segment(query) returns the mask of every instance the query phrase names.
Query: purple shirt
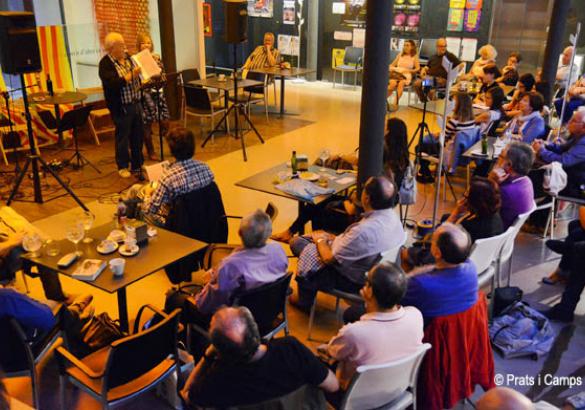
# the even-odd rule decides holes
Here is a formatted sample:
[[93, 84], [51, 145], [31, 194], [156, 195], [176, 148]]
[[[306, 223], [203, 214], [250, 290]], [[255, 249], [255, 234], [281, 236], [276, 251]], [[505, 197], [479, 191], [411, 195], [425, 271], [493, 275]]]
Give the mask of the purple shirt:
[[212, 270], [210, 280], [195, 298], [195, 304], [200, 312], [207, 315], [213, 314], [218, 307], [231, 304], [231, 299], [235, 291], [252, 289], [267, 283], [271, 283], [282, 277], [287, 273], [288, 259], [281, 245], [277, 243], [268, 243], [264, 247], [248, 249], [242, 247], [235, 250], [220, 263], [218, 267]]
[[513, 224], [518, 215], [528, 212], [533, 207], [534, 201], [534, 194], [532, 182], [527, 176], [524, 176], [513, 179], [509, 179], [505, 181], [500, 185], [501, 203], [500, 215], [503, 223], [504, 231]]

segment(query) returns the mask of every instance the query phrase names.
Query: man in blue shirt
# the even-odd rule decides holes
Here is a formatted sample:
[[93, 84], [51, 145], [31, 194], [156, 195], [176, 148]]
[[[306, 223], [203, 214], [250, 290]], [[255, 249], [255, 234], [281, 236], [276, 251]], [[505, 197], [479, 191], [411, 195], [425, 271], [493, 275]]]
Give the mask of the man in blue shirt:
[[14, 318], [23, 328], [28, 335], [31, 336], [48, 332], [56, 325], [56, 319], [51, 308], [48, 304], [42, 303], [31, 298], [10, 288], [0, 288], [0, 320], [7, 318]]
[[401, 303], [405, 306], [414, 306], [422, 312], [426, 324], [435, 317], [455, 314], [467, 310], [476, 303], [478, 292], [478, 277], [475, 265], [468, 259], [472, 244], [469, 234], [460, 226], [449, 223], [443, 223], [433, 234], [431, 246], [431, 253], [435, 260], [435, 264], [412, 271], [409, 275], [407, 292]]

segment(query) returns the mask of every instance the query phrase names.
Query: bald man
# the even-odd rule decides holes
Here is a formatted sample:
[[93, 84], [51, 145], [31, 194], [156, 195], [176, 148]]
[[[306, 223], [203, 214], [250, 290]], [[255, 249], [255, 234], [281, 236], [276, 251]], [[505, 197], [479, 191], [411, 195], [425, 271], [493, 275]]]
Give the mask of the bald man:
[[435, 264], [410, 271], [406, 295], [402, 300], [402, 306], [414, 306], [422, 312], [425, 324], [435, 317], [450, 315], [462, 312], [473, 306], [477, 300], [478, 288], [477, 271], [475, 265], [468, 259], [472, 243], [469, 235], [461, 226], [448, 223], [444, 223], [433, 233], [431, 245], [431, 253], [435, 260]]
[[333, 373], [313, 355], [309, 349], [293, 337], [271, 339], [267, 344], [262, 344], [257, 326], [249, 310], [244, 307], [225, 307], [218, 310], [211, 319], [210, 330], [211, 345], [190, 376], [181, 392], [182, 396], [190, 406], [211, 407], [226, 407], [252, 405], [289, 394], [305, 385], [310, 385], [318, 387], [329, 393], [335, 393], [340, 387]]
[[556, 82], [559, 88], [563, 89], [572, 84], [578, 79], [579, 73], [579, 68], [576, 64], [574, 67], [569, 78], [569, 71], [572, 57], [573, 53], [573, 47], [568, 45], [563, 51], [560, 57], [560, 62], [559, 60], [556, 76]]
[[433, 77], [437, 87], [443, 87], [446, 85], [447, 73], [442, 64], [443, 58], [445, 55], [451, 63], [453, 68], [462, 64], [462, 62], [452, 53], [447, 50], [447, 42], [445, 38], [439, 38], [436, 42], [436, 54], [430, 57], [426, 66], [421, 71], [420, 78], [415, 81], [413, 86], [414, 86], [415, 91], [421, 100], [424, 101], [426, 97], [423, 92], [422, 81], [423, 77]]
[[476, 410], [532, 410], [535, 408], [532, 402], [526, 397], [520, 393], [508, 387], [497, 387], [488, 391], [480, 398], [476, 404]]

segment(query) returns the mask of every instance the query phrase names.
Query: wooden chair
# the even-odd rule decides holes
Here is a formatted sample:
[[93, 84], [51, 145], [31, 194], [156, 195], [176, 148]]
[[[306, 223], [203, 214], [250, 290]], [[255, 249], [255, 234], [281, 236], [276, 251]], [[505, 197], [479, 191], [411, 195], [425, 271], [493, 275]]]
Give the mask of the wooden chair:
[[[100, 108], [92, 109], [89, 116], [88, 120], [88, 124], [90, 132], [94, 139], [96, 145], [100, 145], [99, 134], [109, 133], [114, 131], [115, 127], [112, 125], [99, 128], [96, 128], [95, 124], [105, 121], [111, 116], [108, 108], [104, 107], [105, 108]], [[103, 96], [103, 91], [102, 87], [94, 87], [90, 88], [78, 88], [77, 91], [85, 94], [89, 97], [93, 95], [94, 96]], [[82, 101], [81, 106], [85, 105]]]

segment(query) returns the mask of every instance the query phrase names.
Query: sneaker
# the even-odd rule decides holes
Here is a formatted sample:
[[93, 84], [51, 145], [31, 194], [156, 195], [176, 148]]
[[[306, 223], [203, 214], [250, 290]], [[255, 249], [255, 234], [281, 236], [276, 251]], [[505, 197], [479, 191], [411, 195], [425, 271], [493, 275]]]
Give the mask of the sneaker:
[[546, 246], [552, 251], [559, 254], [563, 255], [566, 249], [566, 246], [565, 241], [559, 240], [547, 240], [546, 242]]
[[119, 176], [123, 178], [127, 178], [131, 177], [131, 174], [129, 170], [125, 168], [121, 169], [119, 169], [118, 172]]
[[544, 316], [553, 321], [557, 321], [567, 323], [571, 323], [574, 319], [574, 312], [567, 312], [566, 310], [562, 309], [560, 304], [557, 304], [550, 309], [546, 311], [541, 312]]

